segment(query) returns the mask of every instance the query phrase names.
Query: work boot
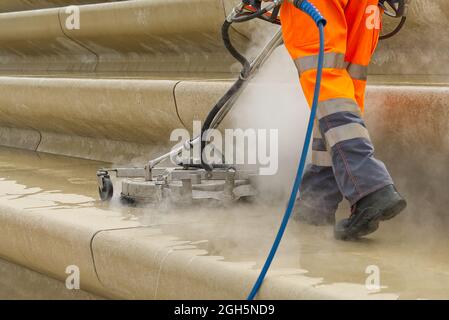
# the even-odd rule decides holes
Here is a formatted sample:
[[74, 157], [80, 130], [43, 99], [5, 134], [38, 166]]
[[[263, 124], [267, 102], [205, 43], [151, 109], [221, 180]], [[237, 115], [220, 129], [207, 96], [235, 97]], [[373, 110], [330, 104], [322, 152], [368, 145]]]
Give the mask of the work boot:
[[335, 215], [336, 209], [329, 209], [317, 207], [313, 207], [308, 205], [303, 201], [298, 199], [296, 203], [293, 217], [296, 221], [307, 224], [317, 226], [326, 226], [330, 225], [335, 226]]
[[393, 185], [389, 185], [359, 200], [352, 208], [352, 214], [348, 219], [344, 219], [338, 222], [334, 230], [335, 238], [339, 240], [354, 240], [372, 233], [378, 229], [380, 221], [390, 220], [400, 213], [406, 206], [406, 202], [398, 192]]

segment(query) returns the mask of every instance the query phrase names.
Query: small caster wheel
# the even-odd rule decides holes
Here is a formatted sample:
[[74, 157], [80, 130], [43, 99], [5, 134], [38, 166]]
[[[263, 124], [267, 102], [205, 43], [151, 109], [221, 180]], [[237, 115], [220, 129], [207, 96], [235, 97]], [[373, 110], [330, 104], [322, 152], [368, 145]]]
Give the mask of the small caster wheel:
[[99, 191], [100, 199], [103, 201], [109, 201], [113, 196], [113, 185], [111, 180], [109, 176], [103, 176], [102, 179], [103, 188], [99, 187]]
[[135, 200], [129, 197], [122, 194], [120, 198], [120, 202], [122, 205], [131, 206], [135, 206]]

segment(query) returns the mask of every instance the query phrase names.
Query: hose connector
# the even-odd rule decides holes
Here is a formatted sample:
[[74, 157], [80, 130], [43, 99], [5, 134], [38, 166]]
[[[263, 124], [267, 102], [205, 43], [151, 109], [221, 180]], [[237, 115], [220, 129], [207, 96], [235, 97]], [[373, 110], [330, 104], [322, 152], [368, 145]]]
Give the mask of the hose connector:
[[281, 5], [283, 0], [273, 0], [273, 2], [272, 2], [264, 8], [268, 11], [271, 11], [275, 8]]
[[294, 0], [292, 1], [294, 6], [310, 16], [313, 19], [317, 26], [321, 24], [321, 25], [325, 26], [327, 23], [326, 19], [324, 17], [320, 12], [313, 4], [306, 0]]
[[226, 18], [226, 21], [230, 23], [232, 23], [236, 16], [237, 17], [242, 11], [245, 3], [241, 2], [232, 9], [230, 13]]

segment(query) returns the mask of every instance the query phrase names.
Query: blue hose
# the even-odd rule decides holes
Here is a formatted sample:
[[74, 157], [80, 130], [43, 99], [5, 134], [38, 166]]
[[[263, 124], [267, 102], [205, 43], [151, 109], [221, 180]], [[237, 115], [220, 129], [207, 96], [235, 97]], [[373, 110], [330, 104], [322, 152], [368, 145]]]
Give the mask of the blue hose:
[[316, 81], [313, 101], [304, 144], [296, 176], [284, 216], [280, 227], [268, 256], [258, 278], [253, 287], [247, 299], [248, 300], [253, 300], [257, 294], [262, 284], [274, 258], [286, 229], [293, 210], [298, 192], [301, 184], [313, 130], [314, 122], [316, 115], [319, 99], [324, 59], [325, 44], [324, 29], [326, 21], [317, 9], [309, 2], [305, 0], [294, 0], [294, 5], [309, 15], [314, 20], [318, 27], [320, 38], [320, 46], [317, 71]]

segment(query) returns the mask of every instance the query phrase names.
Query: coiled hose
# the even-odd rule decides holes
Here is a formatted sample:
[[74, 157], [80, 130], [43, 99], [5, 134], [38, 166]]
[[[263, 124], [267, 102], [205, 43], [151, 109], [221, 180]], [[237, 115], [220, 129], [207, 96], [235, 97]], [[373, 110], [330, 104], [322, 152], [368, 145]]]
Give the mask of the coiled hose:
[[247, 298], [247, 300], [253, 300], [257, 294], [264, 280], [274, 258], [286, 229], [293, 210], [298, 192], [301, 184], [313, 130], [314, 122], [316, 115], [319, 99], [324, 59], [325, 43], [324, 28], [326, 24], [326, 20], [321, 14], [315, 6], [306, 0], [296, 0], [292, 2], [297, 8], [303, 11], [311, 17], [319, 28], [320, 45], [317, 72], [313, 101], [304, 144], [302, 151], [301, 156], [294, 183], [282, 221], [279, 229], [271, 249], [260, 273], [250, 293]]

